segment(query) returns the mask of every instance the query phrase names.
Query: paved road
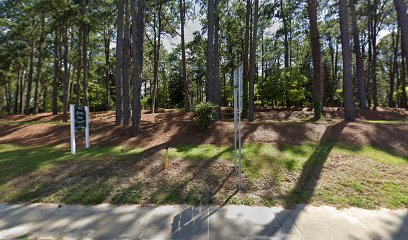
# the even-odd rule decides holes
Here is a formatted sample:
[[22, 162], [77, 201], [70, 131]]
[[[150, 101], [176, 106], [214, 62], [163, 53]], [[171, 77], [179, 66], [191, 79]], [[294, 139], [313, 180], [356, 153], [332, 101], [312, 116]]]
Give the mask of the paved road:
[[328, 240], [333, 239], [408, 239], [408, 209], [395, 211], [385, 210], [373, 211], [358, 209], [337, 210], [331, 207], [315, 207], [300, 205], [293, 209], [238, 206], [228, 206], [221, 208], [210, 206], [193, 207], [189, 206], [170, 206], [152, 207], [100, 205], [96, 206], [63, 206], [59, 209], [57, 205], [0, 205], [0, 239], [30, 238], [37, 239], [159, 239], [294, 239]]

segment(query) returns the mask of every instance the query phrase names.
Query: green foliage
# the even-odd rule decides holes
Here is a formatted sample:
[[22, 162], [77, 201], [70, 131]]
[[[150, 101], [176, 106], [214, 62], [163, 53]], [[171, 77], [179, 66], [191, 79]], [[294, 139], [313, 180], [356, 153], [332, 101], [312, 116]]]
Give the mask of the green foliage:
[[215, 112], [216, 106], [213, 104], [209, 102], [201, 102], [201, 103], [195, 106], [193, 110], [194, 115], [193, 119], [199, 123], [201, 128], [204, 129], [208, 128], [209, 124], [213, 121], [215, 120]]
[[278, 70], [274, 71], [272, 75], [263, 80], [258, 90], [257, 91], [261, 100], [272, 105], [275, 102], [281, 102], [287, 104], [289, 103], [296, 106], [302, 106], [306, 104], [309, 96], [308, 92], [307, 87], [309, 80], [302, 72], [299, 68], [290, 67], [290, 68], [282, 70]]
[[142, 109], [145, 110], [151, 109], [151, 102], [152, 104], [151, 96], [146, 96], [142, 98], [141, 103]]

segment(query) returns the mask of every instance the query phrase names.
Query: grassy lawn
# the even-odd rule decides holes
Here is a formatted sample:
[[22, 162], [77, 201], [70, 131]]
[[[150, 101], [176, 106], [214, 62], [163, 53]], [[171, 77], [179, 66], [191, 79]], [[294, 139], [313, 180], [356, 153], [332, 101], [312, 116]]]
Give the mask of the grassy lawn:
[[152, 152], [146, 149], [112, 148], [93, 148], [89, 150], [83, 150], [74, 156], [56, 147], [25, 148], [7, 144], [0, 145], [0, 202], [42, 202], [95, 204], [106, 202], [117, 204], [143, 204], [147, 203], [164, 204], [180, 203], [197, 204], [220, 204], [224, 203], [253, 205], [253, 204], [290, 206], [297, 203], [328, 204], [340, 207], [355, 206], [365, 208], [385, 207], [390, 208], [408, 208], [408, 156], [401, 156], [389, 149], [379, 149], [368, 146], [353, 146], [334, 143], [278, 146], [252, 143], [244, 145], [243, 156], [244, 189], [241, 193], [235, 194], [236, 176], [231, 171], [233, 164], [233, 151], [230, 147], [209, 145], [189, 146], [183, 145], [172, 148], [167, 153], [171, 163], [169, 171], [163, 171], [163, 160], [166, 154], [165, 150]]
[[366, 120], [365, 122], [373, 124], [408, 124], [408, 120]]

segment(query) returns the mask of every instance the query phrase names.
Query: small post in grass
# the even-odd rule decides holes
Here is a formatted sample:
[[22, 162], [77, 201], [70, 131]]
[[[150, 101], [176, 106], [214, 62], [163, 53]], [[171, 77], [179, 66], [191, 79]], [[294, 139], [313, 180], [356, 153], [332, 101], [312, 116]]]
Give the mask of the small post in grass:
[[168, 151], [168, 147], [166, 147], [165, 158], [165, 169], [167, 170], [169, 167], [169, 160]]

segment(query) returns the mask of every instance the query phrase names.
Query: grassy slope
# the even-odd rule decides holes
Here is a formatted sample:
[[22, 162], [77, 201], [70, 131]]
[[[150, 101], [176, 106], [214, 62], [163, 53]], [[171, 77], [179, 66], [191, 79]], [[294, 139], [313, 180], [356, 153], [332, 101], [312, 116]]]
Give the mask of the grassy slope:
[[[408, 157], [399, 155], [389, 149], [378, 149], [368, 146], [354, 146], [329, 143], [321, 145], [296, 145], [274, 146], [262, 144], [246, 144], [243, 150], [243, 172], [253, 182], [259, 181], [271, 175], [282, 185], [291, 178], [307, 179], [314, 174], [314, 169], [324, 165], [329, 155], [334, 154], [342, 156], [350, 156], [356, 159], [370, 159], [375, 161], [373, 172], [378, 173], [374, 176], [361, 171], [356, 171], [343, 180], [318, 191], [309, 191], [308, 186], [298, 185], [285, 192], [281, 200], [271, 199], [262, 195], [261, 202], [266, 205], [281, 204], [308, 203], [312, 199], [317, 202], [341, 206], [356, 206], [366, 208], [371, 208], [379, 206], [393, 208], [408, 207], [408, 187], [406, 181], [398, 175], [390, 177], [381, 174], [382, 168], [393, 168], [406, 167], [408, 163]], [[81, 151], [74, 157], [59, 149], [50, 147], [30, 148], [24, 148], [11, 145], [0, 145], [0, 202], [37, 201], [52, 201], [71, 203], [94, 204], [104, 202], [115, 190], [115, 186], [106, 181], [99, 181], [75, 183], [71, 184], [75, 190], [63, 197], [44, 200], [40, 195], [36, 194], [36, 190], [45, 187], [40, 184], [32, 186], [20, 186], [14, 182], [23, 176], [43, 171], [54, 171], [55, 167], [67, 161], [81, 161], [85, 164], [95, 164], [107, 158], [119, 161], [133, 159], [141, 154], [143, 149], [103, 148], [95, 148], [85, 151]], [[212, 145], [201, 145], [197, 146], [180, 146], [169, 149], [169, 156], [171, 160], [180, 159], [192, 162], [208, 159], [226, 159], [233, 162], [233, 150], [226, 146], [220, 147]], [[138, 203], [144, 196], [139, 190], [138, 182], [134, 185], [109, 200], [114, 203]], [[152, 201], [156, 203], [169, 203], [176, 202], [197, 203], [196, 199], [187, 198], [183, 199], [177, 199], [178, 195], [170, 195], [166, 196], [156, 195]], [[254, 200], [249, 196], [231, 198], [229, 203], [244, 204], [253, 204]], [[65, 173], [61, 170], [53, 174], [61, 175]], [[144, 191], [151, 191], [147, 187]], [[360, 165], [366, 163], [362, 160]]]

